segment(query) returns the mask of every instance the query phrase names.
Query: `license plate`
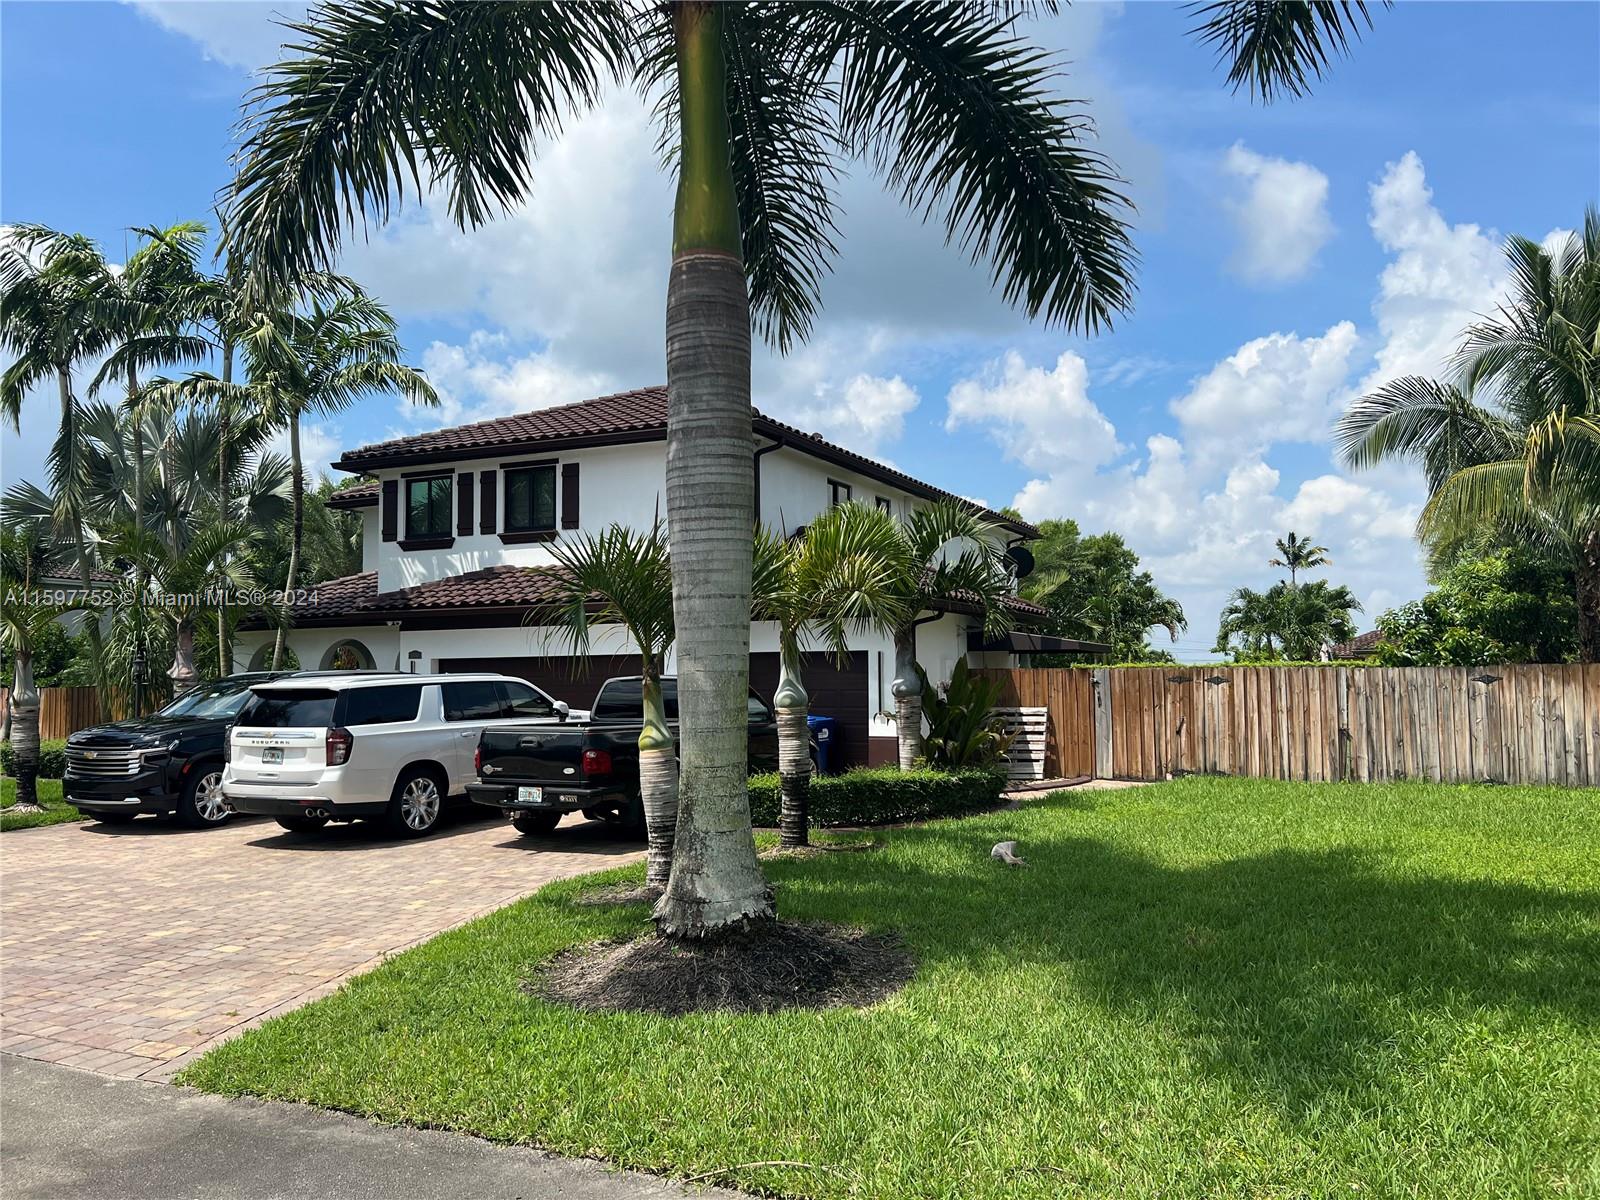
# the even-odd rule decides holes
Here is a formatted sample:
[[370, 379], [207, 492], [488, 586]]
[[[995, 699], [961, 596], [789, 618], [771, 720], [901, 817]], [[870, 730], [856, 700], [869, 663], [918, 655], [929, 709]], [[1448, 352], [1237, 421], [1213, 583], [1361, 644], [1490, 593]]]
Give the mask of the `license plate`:
[[261, 760], [263, 763], [272, 764], [282, 763], [284, 750], [280, 747], [267, 747], [262, 750]]
[[519, 786], [517, 790], [518, 804], [543, 804], [543, 787]]

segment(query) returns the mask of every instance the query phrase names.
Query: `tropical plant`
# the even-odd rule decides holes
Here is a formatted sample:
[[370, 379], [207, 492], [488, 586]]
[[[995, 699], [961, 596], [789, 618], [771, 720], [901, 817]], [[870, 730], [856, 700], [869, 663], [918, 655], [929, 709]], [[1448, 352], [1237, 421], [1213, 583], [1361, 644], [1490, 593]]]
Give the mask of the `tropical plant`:
[[40, 522], [24, 522], [0, 526], [0, 593], [4, 593], [4, 603], [0, 605], [0, 639], [13, 669], [7, 698], [13, 766], [17, 784], [14, 811], [31, 812], [43, 811], [37, 796], [40, 744], [40, 697], [33, 673], [33, 650], [60, 617], [60, 608], [50, 604], [36, 590], [49, 571], [48, 527]]
[[1542, 546], [1571, 564], [1578, 617], [1578, 659], [1600, 662], [1600, 210], [1587, 209], [1582, 230], [1549, 247], [1515, 236], [1506, 245], [1512, 296], [1497, 312], [1465, 330], [1449, 382], [1409, 376], [1389, 382], [1353, 405], [1338, 426], [1342, 453], [1347, 464], [1366, 467], [1390, 459], [1410, 459], [1423, 467], [1430, 495], [1418, 522], [1418, 536], [1432, 548], [1475, 535]]
[[895, 703], [899, 765], [908, 770], [923, 758], [923, 673], [916, 657], [916, 630], [925, 612], [954, 602], [980, 614], [986, 633], [993, 637], [1009, 630], [1013, 620], [1008, 606], [1014, 583], [998, 527], [973, 506], [959, 500], [943, 500], [914, 511], [905, 521], [897, 523], [886, 513], [874, 512], [873, 520], [889, 522], [898, 534], [894, 548], [892, 589], [901, 600], [903, 617], [892, 629], [896, 663], [891, 690]]
[[649, 889], [664, 890], [671, 871], [678, 818], [678, 766], [660, 682], [666, 655], [675, 638], [671, 563], [666, 533], [658, 521], [649, 532], [639, 532], [615, 523], [594, 534], [581, 534], [550, 544], [557, 565], [551, 572], [558, 596], [529, 613], [531, 623], [559, 625], [576, 655], [589, 655], [594, 626], [620, 626], [639, 658], [643, 698], [643, 724], [639, 738], [641, 799], [648, 841], [646, 882]]
[[930, 727], [924, 743], [927, 764], [944, 770], [990, 766], [998, 762], [1015, 739], [1015, 734], [1006, 732], [1004, 719], [994, 712], [1005, 685], [999, 681], [982, 678], [972, 674], [964, 658], [957, 662], [950, 679], [942, 689], [934, 686], [919, 666], [918, 670], [923, 687], [923, 709]]
[[270, 423], [287, 427], [290, 455], [291, 499], [291, 535], [282, 604], [273, 651], [272, 670], [281, 668], [288, 630], [293, 626], [292, 596], [299, 582], [304, 539], [306, 477], [301, 451], [301, 418], [309, 413], [333, 414], [369, 395], [394, 389], [415, 403], [438, 404], [437, 394], [421, 372], [400, 362], [402, 351], [392, 318], [381, 304], [345, 279], [330, 297], [327, 289], [311, 295], [305, 311], [267, 310], [243, 342], [242, 355], [248, 379], [246, 383], [226, 383], [211, 374], [196, 373], [167, 387], [173, 396], [264, 414]]
[[1310, 536], [1297, 537], [1294, 531], [1290, 530], [1285, 538], [1275, 539], [1275, 545], [1280, 556], [1269, 560], [1270, 566], [1286, 568], [1290, 573], [1290, 587], [1298, 586], [1298, 572], [1332, 564], [1327, 554], [1328, 546], [1314, 545]]
[[[948, 239], [989, 265], [1004, 295], [1030, 313], [1092, 332], [1130, 305], [1132, 254], [1116, 172], [1087, 142], [1088, 123], [1053, 92], [1058, 65], [1014, 33], [1020, 5], [852, 3], [423, 4], [321, 4], [291, 29], [296, 57], [271, 68], [255, 94], [227, 218], [227, 243], [265, 279], [289, 282], [308, 270], [329, 267], [357, 214], [386, 217], [395, 194], [442, 186], [454, 218], [466, 228], [525, 198], [533, 182], [533, 140], [557, 133], [567, 113], [595, 105], [608, 79], [630, 77], [657, 96], [663, 147], [678, 177], [667, 303], [668, 448], [667, 495], [677, 617], [686, 854], [655, 916], [662, 933], [698, 937], [774, 915], [756, 855], [743, 788], [754, 482], [751, 458], [750, 345], [752, 325], [782, 349], [807, 335], [835, 249], [834, 180], [847, 158], [864, 159], [914, 212], [942, 217]], [[1364, 3], [1310, 5], [1306, 19], [1286, 21], [1267, 4], [1202, 8], [1196, 31], [1231, 62], [1230, 79], [1269, 98], [1279, 89], [1299, 94], [1358, 31]]]
[[779, 771], [782, 787], [779, 817], [780, 845], [792, 848], [809, 844], [808, 802], [812, 770], [808, 722], [810, 700], [803, 681], [804, 653], [809, 643], [820, 642], [843, 662], [848, 656], [851, 629], [891, 629], [902, 623], [904, 598], [894, 587], [894, 563], [899, 541], [894, 525], [875, 516], [876, 509], [853, 503], [835, 506], [812, 521], [801, 536], [787, 538], [763, 526], [755, 533], [752, 618], [777, 624], [781, 676], [773, 697], [779, 744]]
[[1222, 611], [1214, 651], [1232, 653], [1239, 659], [1286, 659], [1292, 661], [1310, 661], [1319, 657], [1325, 647], [1352, 639], [1357, 632], [1350, 615], [1362, 608], [1348, 588], [1318, 580], [1301, 587], [1281, 581], [1263, 593], [1247, 588], [1237, 588]]
[[[1149, 661], [1165, 654], [1150, 647], [1148, 635], [1152, 629], [1164, 629], [1173, 641], [1188, 625], [1180, 603], [1160, 591], [1150, 573], [1139, 569], [1139, 557], [1118, 534], [1109, 532], [1084, 538], [1074, 520], [1046, 520], [1039, 525], [1041, 537], [1029, 545], [1037, 567], [1022, 588], [1027, 597], [1050, 611], [1040, 631], [1059, 637], [1112, 644], [1117, 662]], [[1066, 665], [1081, 655], [1034, 655], [1033, 662], [1040, 666]]]
[[1437, 574], [1432, 588], [1422, 598], [1383, 613], [1376, 622], [1383, 636], [1373, 655], [1378, 664], [1390, 666], [1426, 666], [1565, 661], [1576, 653], [1576, 611], [1570, 570], [1534, 546], [1523, 544], [1460, 558]]

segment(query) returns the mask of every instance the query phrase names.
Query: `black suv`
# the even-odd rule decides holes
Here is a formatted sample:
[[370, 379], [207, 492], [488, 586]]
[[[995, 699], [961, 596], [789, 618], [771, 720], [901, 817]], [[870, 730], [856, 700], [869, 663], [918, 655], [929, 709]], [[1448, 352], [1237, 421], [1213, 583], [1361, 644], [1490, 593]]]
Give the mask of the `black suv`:
[[141, 813], [176, 814], [179, 822], [194, 829], [218, 825], [229, 817], [221, 789], [227, 731], [250, 696], [250, 687], [291, 673], [258, 672], [235, 675], [195, 688], [152, 715], [79, 731], [67, 739], [63, 794], [69, 804], [105, 823], [125, 823]]

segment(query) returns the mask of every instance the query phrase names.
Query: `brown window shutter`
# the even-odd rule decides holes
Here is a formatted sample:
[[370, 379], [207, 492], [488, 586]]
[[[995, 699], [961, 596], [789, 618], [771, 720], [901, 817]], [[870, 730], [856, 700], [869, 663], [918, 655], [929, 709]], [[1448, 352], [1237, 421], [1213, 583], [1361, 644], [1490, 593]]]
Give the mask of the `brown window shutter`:
[[564, 529], [575, 529], [579, 527], [579, 464], [575, 462], [562, 464], [561, 477], [561, 524]]
[[471, 472], [463, 472], [458, 475], [457, 485], [458, 509], [457, 531], [459, 536], [469, 536], [473, 531], [473, 497], [472, 488], [473, 476]]
[[497, 492], [496, 487], [497, 471], [487, 470], [479, 473], [480, 495], [480, 531], [484, 534], [492, 534], [497, 532]]
[[397, 539], [398, 517], [399, 480], [390, 479], [382, 482], [381, 489], [381, 539], [389, 543]]

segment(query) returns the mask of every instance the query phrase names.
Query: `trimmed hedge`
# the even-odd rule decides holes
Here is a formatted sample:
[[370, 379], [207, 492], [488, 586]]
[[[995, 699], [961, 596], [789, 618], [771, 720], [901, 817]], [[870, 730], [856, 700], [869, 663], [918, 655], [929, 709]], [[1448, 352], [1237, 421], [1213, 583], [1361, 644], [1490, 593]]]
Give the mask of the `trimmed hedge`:
[[[61, 779], [65, 772], [65, 738], [54, 740], [41, 740], [40, 744], [38, 778]], [[10, 742], [2, 742], [0, 746], [0, 774], [15, 777], [13, 748]]]
[[[891, 767], [859, 768], [834, 776], [812, 775], [809, 797], [809, 819], [814, 826], [885, 824], [963, 815], [996, 807], [1005, 781], [1004, 773], [983, 769], [944, 771], [927, 768], [904, 771]], [[758, 826], [776, 826], [780, 801], [780, 778], [776, 773], [753, 776], [748, 783], [753, 822]]]

